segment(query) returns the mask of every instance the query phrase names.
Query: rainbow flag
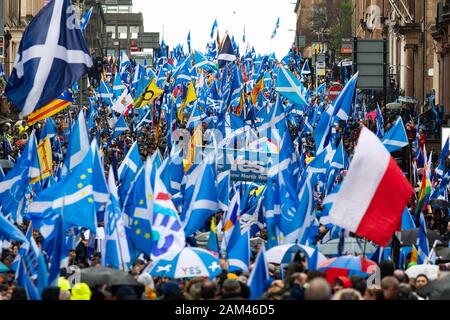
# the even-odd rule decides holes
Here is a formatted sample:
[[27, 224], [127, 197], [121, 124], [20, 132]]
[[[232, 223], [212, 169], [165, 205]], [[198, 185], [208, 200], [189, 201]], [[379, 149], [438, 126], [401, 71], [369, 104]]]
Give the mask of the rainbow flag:
[[418, 262], [418, 252], [415, 246], [413, 245], [412, 244], [411, 257], [410, 263], [414, 263], [417, 264]]
[[418, 201], [416, 211], [416, 215], [419, 216], [420, 212], [422, 212], [427, 207], [430, 196], [432, 192], [431, 182], [429, 178], [428, 166], [425, 162], [423, 173], [421, 184], [418, 197]]
[[50, 117], [58, 113], [64, 109], [70, 106], [73, 102], [71, 94], [67, 91], [66, 91], [58, 97], [43, 107], [35, 111], [28, 116], [27, 121], [30, 126], [40, 121]]

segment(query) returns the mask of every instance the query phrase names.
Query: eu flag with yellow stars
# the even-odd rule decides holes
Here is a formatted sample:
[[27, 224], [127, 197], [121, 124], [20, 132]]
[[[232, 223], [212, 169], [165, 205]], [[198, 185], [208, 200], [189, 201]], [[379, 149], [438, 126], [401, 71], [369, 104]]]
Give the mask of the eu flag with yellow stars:
[[147, 256], [151, 256], [152, 246], [152, 231], [150, 219], [151, 214], [150, 211], [152, 203], [152, 195], [150, 192], [147, 196], [145, 187], [146, 183], [146, 177], [145, 170], [141, 170], [136, 179], [133, 186], [132, 195], [133, 198], [131, 202], [134, 209], [131, 221], [129, 236], [134, 250], [144, 252]]
[[94, 190], [97, 188], [92, 184], [97, 183], [93, 176], [94, 155], [91, 148], [90, 148], [82, 163], [60, 181], [36, 195], [29, 207], [29, 215], [45, 215], [56, 211], [63, 216], [64, 228], [66, 230], [72, 227], [84, 227], [96, 233], [95, 214], [96, 212]]

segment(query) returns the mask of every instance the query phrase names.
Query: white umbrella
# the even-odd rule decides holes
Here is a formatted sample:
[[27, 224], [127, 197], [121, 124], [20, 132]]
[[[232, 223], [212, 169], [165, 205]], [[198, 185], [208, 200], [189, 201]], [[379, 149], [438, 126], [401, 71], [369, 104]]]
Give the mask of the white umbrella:
[[439, 266], [427, 264], [423, 264], [419, 265], [416, 265], [409, 268], [404, 272], [411, 278], [416, 278], [418, 275], [423, 274], [427, 276], [430, 281], [438, 278], [439, 268]]
[[[280, 245], [272, 248], [266, 252], [266, 257], [268, 262], [277, 264], [288, 263], [292, 261], [295, 254], [299, 251], [306, 253], [307, 257], [310, 259], [314, 252], [314, 248], [302, 245], [296, 244], [288, 244], [284, 245]], [[323, 254], [319, 252], [318, 255], [318, 262], [327, 260]]]

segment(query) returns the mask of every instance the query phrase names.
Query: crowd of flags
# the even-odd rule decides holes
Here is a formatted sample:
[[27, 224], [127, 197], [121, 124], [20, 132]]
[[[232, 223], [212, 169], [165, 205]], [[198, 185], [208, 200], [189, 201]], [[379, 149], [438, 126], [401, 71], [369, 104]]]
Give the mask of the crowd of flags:
[[[328, 86], [322, 84], [315, 90], [302, 80], [311, 73], [307, 61], [292, 50], [279, 62], [273, 54], [261, 56], [249, 47], [241, 57], [233, 38], [226, 34], [219, 40], [217, 19], [212, 26], [211, 39], [204, 52], [191, 49], [189, 31], [187, 53], [179, 45], [169, 54], [163, 42], [153, 67], [133, 64], [123, 52], [111, 79], [104, 78], [91, 101], [89, 108], [80, 110], [65, 136], [67, 147], [63, 155], [53, 119], [47, 116], [40, 137], [32, 133], [14, 168], [4, 176], [0, 175], [0, 237], [24, 244], [16, 269], [18, 278], [30, 297], [38, 299], [43, 289], [57, 279], [60, 268], [66, 264], [69, 239], [87, 229], [94, 235], [100, 222], [104, 223], [105, 241], [101, 251], [103, 265], [127, 271], [136, 258], [143, 254], [155, 261], [175, 260], [198, 231], [209, 233], [207, 248], [214, 256], [228, 259], [231, 270], [250, 271], [250, 240], [263, 228], [267, 229], [267, 249], [284, 244], [296, 243], [311, 246], [318, 252], [316, 238], [321, 223], [329, 229], [326, 239], [337, 238], [339, 226], [331, 224], [328, 218], [334, 204], [338, 199], [343, 177], [340, 173], [350, 168], [350, 160], [335, 126], [341, 122], [362, 122], [365, 115], [357, 100], [356, 89], [358, 74], [353, 76], [332, 104], [323, 105]], [[68, 0], [56, 0], [47, 5], [28, 27], [19, 49], [19, 59], [8, 82], [5, 94], [25, 116], [31, 115], [32, 124], [43, 119], [32, 114], [49, 112], [50, 117], [68, 106], [70, 98], [54, 94], [64, 92], [80, 78], [91, 64], [83, 34], [92, 12], [87, 12], [78, 28], [71, 29], [66, 25]], [[130, 132], [140, 135], [143, 127], [154, 127], [156, 140], [165, 122], [167, 147], [163, 155], [158, 150], [150, 157], [142, 160], [137, 140], [127, 149], [121, 162], [117, 158], [105, 176], [104, 146], [90, 130], [99, 125], [101, 106], [114, 110], [113, 123], [106, 130], [111, 142]], [[426, 263], [430, 251], [422, 212], [433, 197], [447, 197], [448, 174], [445, 162], [450, 147], [447, 139], [436, 172], [440, 179], [431, 181], [431, 163], [427, 158], [419, 168], [424, 168], [417, 203], [416, 220], [408, 225], [420, 227], [417, 247], [419, 263]], [[230, 178], [230, 170], [218, 170], [218, 154], [227, 149], [273, 154], [278, 160], [267, 173], [267, 182], [236, 181]], [[385, 135], [382, 111], [377, 107], [377, 137], [389, 152], [395, 152], [409, 144], [401, 117]], [[66, 43], [56, 44], [63, 50], [76, 50], [75, 59], [61, 60], [50, 50], [28, 63], [22, 55], [25, 50], [39, 50], [39, 40], [54, 44], [53, 32], [66, 35]], [[262, 294], [264, 280], [268, 278], [264, 245], [256, 258], [249, 282], [253, 299]], [[43, 175], [44, 152], [38, 153], [42, 142], [58, 156], [58, 167], [48, 175]], [[41, 249], [37, 248], [28, 233], [25, 237], [13, 223], [31, 222], [31, 227], [40, 231], [44, 239]], [[174, 131], [186, 126], [192, 142], [186, 155]], [[221, 133], [221, 137], [214, 135], [203, 145], [201, 127], [205, 124]], [[33, 29], [52, 30], [41, 39], [32, 37]], [[28, 255], [34, 255], [39, 263], [33, 271], [27, 265]], [[306, 137], [313, 135], [315, 147], [311, 148], [304, 143]], [[288, 128], [290, 123], [296, 127], [294, 138]], [[276, 36], [279, 25], [278, 19], [271, 38]], [[418, 154], [428, 158], [424, 147]], [[318, 266], [313, 258], [310, 266]], [[405, 209], [409, 218], [414, 214]]]

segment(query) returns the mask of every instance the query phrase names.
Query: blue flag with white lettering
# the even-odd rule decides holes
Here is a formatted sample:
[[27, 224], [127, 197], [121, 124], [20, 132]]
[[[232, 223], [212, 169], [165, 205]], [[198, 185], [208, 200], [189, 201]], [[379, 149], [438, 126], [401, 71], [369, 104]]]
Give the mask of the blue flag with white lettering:
[[75, 7], [70, 0], [54, 0], [47, 5], [36, 15], [28, 26], [24, 34], [18, 50], [16, 63], [8, 83], [5, 89], [5, 94], [20, 112], [20, 117], [24, 117], [46, 105], [79, 80], [93, 64], [89, 52], [88, 47], [80, 29], [80, 24]]

